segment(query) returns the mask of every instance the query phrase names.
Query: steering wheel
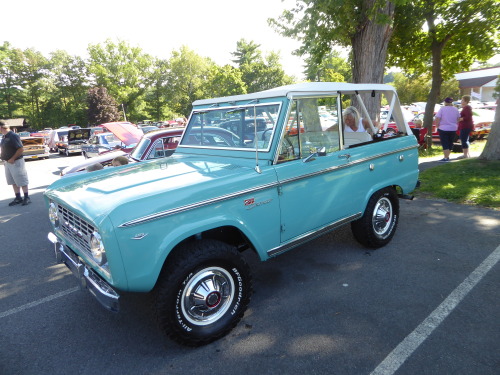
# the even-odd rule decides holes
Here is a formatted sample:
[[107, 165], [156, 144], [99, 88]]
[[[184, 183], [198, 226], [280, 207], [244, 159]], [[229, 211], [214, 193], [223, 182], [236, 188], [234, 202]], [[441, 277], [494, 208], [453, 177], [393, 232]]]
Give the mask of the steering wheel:
[[266, 141], [266, 133], [273, 130], [273, 128], [269, 128], [265, 130], [262, 134], [261, 139], [262, 141]]

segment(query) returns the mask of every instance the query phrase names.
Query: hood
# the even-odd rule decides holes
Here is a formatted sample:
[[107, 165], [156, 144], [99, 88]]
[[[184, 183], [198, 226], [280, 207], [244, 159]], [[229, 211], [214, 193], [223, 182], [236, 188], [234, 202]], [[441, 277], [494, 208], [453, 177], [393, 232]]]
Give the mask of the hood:
[[72, 129], [68, 131], [68, 142], [73, 143], [82, 143], [90, 139], [91, 133], [91, 129], [89, 128], [86, 128], [82, 129]]
[[254, 171], [255, 161], [241, 159], [236, 162], [231, 158], [204, 159], [194, 155], [174, 155], [173, 156], [148, 162], [136, 163], [118, 167], [107, 167], [100, 171], [77, 173], [58, 180], [48, 187], [45, 194], [48, 198], [69, 206], [81, 216], [99, 225], [105, 218], [109, 218], [115, 226], [160, 212], [211, 200], [218, 197], [229, 197], [237, 191], [251, 189], [256, 186], [262, 186], [276, 183], [276, 175], [273, 168], [263, 168], [261, 175]]
[[113, 122], [111, 123], [107, 123], [100, 125], [107, 129], [111, 132], [127, 146], [134, 144], [139, 142], [144, 133], [134, 125], [128, 122]]

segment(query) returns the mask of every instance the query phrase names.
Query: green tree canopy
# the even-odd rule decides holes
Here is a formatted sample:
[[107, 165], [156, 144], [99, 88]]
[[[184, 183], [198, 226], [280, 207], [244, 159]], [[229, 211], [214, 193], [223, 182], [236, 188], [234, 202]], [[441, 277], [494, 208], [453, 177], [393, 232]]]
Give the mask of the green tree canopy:
[[24, 113], [30, 118], [30, 125], [37, 127], [43, 123], [43, 113], [44, 107], [48, 98], [46, 94], [48, 90], [49, 82], [47, 78], [49, 65], [48, 60], [39, 52], [33, 49], [28, 49], [23, 52], [21, 64], [20, 76], [22, 84], [25, 90], [26, 99], [23, 109]]
[[[270, 24], [283, 35], [297, 39], [302, 43], [296, 52], [299, 56], [308, 54], [316, 64], [320, 64], [323, 58], [329, 54], [334, 46], [350, 47], [352, 55], [352, 79], [354, 83], [382, 83], [385, 65], [388, 44], [392, 34], [392, 26], [391, 22], [394, 12], [394, 2], [405, 0], [388, 1], [384, 0], [297, 0], [296, 5], [293, 9], [287, 10], [277, 19], [269, 19]], [[373, 100], [373, 105], [366, 109], [374, 116], [378, 113], [379, 107]]]
[[352, 73], [350, 63], [345, 58], [341, 57], [338, 51], [333, 50], [325, 55], [318, 64], [315, 59], [311, 57], [306, 58], [306, 71], [305, 71], [307, 79], [311, 81], [336, 82], [352, 82]]
[[0, 46], [0, 118], [13, 118], [22, 105], [23, 99], [23, 93], [21, 88], [23, 83], [20, 76], [22, 69], [23, 52], [21, 50], [12, 48], [8, 42], [4, 42], [4, 44]]
[[237, 43], [236, 51], [231, 53], [235, 60], [231, 60], [239, 66], [237, 67], [241, 67], [244, 65], [262, 61], [261, 51], [259, 50], [260, 46], [253, 41], [248, 42], [244, 39], [240, 39]]
[[109, 93], [118, 103], [124, 105], [130, 118], [136, 121], [146, 116], [144, 109], [145, 105], [143, 96], [150, 85], [152, 81], [153, 67], [153, 59], [150, 55], [143, 53], [141, 48], [137, 47], [131, 47], [128, 43], [121, 41], [117, 43], [108, 40], [103, 44], [89, 45], [88, 50], [90, 56], [88, 64], [88, 69], [94, 84], [101, 87], [106, 87]]
[[397, 4], [394, 22], [394, 34], [389, 47], [389, 64], [399, 67], [412, 74], [423, 74], [430, 73], [432, 77], [432, 85], [428, 96], [424, 124], [429, 130], [432, 124], [433, 112], [435, 102], [445, 99], [440, 90], [443, 81], [452, 77], [453, 73], [469, 69], [475, 60], [486, 60], [499, 51], [500, 0], [435, 0], [431, 1], [423, 0], [416, 0]]
[[85, 108], [86, 110], [86, 97], [89, 84], [87, 78], [87, 69], [85, 61], [81, 57], [75, 56], [71, 56], [65, 51], [59, 50], [52, 53], [49, 62], [49, 71], [48, 76], [50, 84], [49, 88], [47, 106], [44, 116], [48, 121], [52, 121], [56, 124], [82, 124], [86, 123]]
[[246, 92], [256, 92], [292, 83], [293, 79], [285, 74], [280, 61], [280, 55], [276, 52], [270, 52], [264, 57], [259, 49], [259, 45], [252, 41], [248, 42], [244, 38], [237, 42], [237, 50], [231, 54], [238, 58], [232, 61], [236, 62], [242, 74], [242, 79], [246, 86]]
[[[210, 59], [198, 55], [187, 47], [174, 51], [169, 59], [154, 58], [142, 52], [140, 48], [129, 46], [126, 42], [106, 40], [103, 44], [88, 45], [89, 58], [85, 59], [60, 50], [51, 53], [49, 60], [35, 50], [23, 51], [12, 47], [7, 42], [0, 46], [0, 117], [28, 117], [32, 129], [73, 124], [87, 124], [87, 89], [95, 86], [107, 88], [107, 93], [116, 101], [120, 113], [124, 108], [128, 120], [135, 122], [147, 119], [161, 121], [189, 115], [193, 101], [202, 98], [248, 93], [249, 87], [256, 91], [291, 83], [292, 79], [284, 74], [277, 53], [271, 52], [264, 59], [257, 43], [241, 41], [238, 45], [237, 59], [244, 68], [227, 65], [219, 66]], [[92, 120], [93, 124], [102, 120]]]
[[187, 47], [183, 46], [177, 51], [173, 51], [170, 60], [170, 70], [168, 76], [168, 96], [171, 101], [171, 108], [177, 113], [186, 115], [190, 113], [192, 106], [192, 102], [203, 97], [204, 93], [204, 84], [210, 68], [213, 63], [210, 59], [202, 57]]
[[241, 70], [229, 65], [219, 66], [214, 64], [210, 66], [207, 77], [207, 82], [204, 89], [206, 98], [212, 98], [226, 96], [237, 95], [246, 93], [246, 85], [242, 78], [243, 74]]

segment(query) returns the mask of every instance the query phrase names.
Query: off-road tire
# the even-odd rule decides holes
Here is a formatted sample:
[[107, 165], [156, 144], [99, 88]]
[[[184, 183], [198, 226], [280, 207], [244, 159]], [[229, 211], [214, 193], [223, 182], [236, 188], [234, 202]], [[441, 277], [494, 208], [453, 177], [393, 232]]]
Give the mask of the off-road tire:
[[356, 240], [364, 246], [372, 248], [378, 248], [384, 246], [391, 241], [396, 231], [399, 219], [399, 202], [397, 194], [393, 188], [384, 188], [373, 194], [368, 202], [365, 212], [361, 218], [351, 223], [351, 230]]
[[184, 244], [168, 262], [162, 271], [153, 292], [153, 311], [162, 330], [167, 336], [181, 344], [189, 346], [199, 346], [207, 344], [224, 336], [232, 330], [242, 318], [250, 300], [252, 289], [252, 281], [249, 267], [236, 248], [221, 242], [213, 240], [198, 240]]

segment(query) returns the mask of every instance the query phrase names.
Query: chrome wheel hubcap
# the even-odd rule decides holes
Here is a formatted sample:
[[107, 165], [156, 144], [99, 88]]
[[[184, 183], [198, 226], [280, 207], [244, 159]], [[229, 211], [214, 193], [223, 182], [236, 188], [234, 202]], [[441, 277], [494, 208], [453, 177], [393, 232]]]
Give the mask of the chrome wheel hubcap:
[[187, 320], [196, 325], [207, 325], [213, 323], [222, 317], [228, 310], [235, 295], [235, 288], [233, 279], [227, 270], [217, 267], [212, 267], [201, 270], [197, 273], [188, 281], [183, 290], [181, 300], [181, 307], [183, 314]]
[[373, 213], [372, 221], [373, 229], [377, 235], [382, 236], [388, 233], [390, 228], [392, 224], [393, 212], [391, 201], [387, 198], [383, 197], [378, 201]]

